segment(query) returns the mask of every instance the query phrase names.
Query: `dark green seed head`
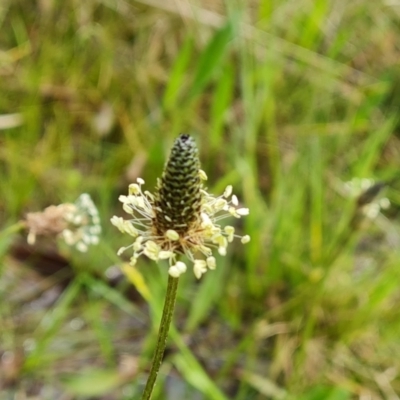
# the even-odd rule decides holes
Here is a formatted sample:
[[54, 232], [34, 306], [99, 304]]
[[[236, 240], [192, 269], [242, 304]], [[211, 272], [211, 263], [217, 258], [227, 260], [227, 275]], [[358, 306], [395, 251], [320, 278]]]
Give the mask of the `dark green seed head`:
[[159, 235], [163, 235], [167, 229], [173, 229], [183, 236], [194, 223], [199, 220], [202, 196], [200, 191], [201, 187], [201, 183], [199, 175], [200, 164], [197, 147], [193, 138], [186, 134], [181, 134], [175, 141], [168, 160], [165, 166], [163, 174], [156, 191], [155, 202], [155, 216], [154, 225]]

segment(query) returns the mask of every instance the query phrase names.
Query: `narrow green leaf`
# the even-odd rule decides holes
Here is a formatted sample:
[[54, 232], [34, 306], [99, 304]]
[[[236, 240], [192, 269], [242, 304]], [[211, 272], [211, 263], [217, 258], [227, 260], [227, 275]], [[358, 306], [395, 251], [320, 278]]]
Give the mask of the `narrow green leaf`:
[[201, 92], [208, 83], [220, 65], [222, 61], [228, 46], [233, 37], [233, 28], [230, 22], [216, 33], [200, 57], [198, 62], [193, 81], [192, 86], [189, 92], [189, 100], [191, 100], [201, 93]]
[[63, 385], [67, 391], [74, 395], [81, 396], [96, 396], [104, 394], [111, 391], [121, 384], [121, 378], [117, 371], [113, 370], [102, 370], [95, 369], [83, 371], [78, 374], [66, 375], [62, 378]]
[[205, 372], [202, 367], [191, 352], [184, 343], [181, 337], [177, 334], [175, 330], [172, 330], [172, 335], [174, 338], [175, 344], [179, 347], [180, 353], [174, 356], [173, 361], [174, 366], [176, 367], [185, 379], [188, 382], [206, 396], [207, 399], [212, 400], [227, 400], [227, 398]]
[[117, 291], [111, 288], [103, 282], [87, 275], [84, 279], [84, 283], [87, 285], [88, 289], [102, 296], [106, 299], [111, 303], [115, 305], [125, 312], [139, 319], [142, 315], [138, 309], [121, 294]]
[[221, 289], [224, 285], [223, 282], [226, 276], [225, 272], [227, 264], [226, 259], [219, 257], [217, 262], [217, 266], [216, 270], [209, 273], [203, 278], [202, 283], [198, 288], [198, 290], [191, 306], [186, 325], [186, 330], [193, 331], [203, 319], [209, 315], [211, 308], [219, 297], [222, 295]]
[[185, 41], [182, 48], [177, 57], [174, 65], [170, 73], [170, 77], [166, 88], [164, 94], [162, 103], [165, 109], [169, 109], [173, 108], [176, 103], [178, 99], [181, 88], [184, 86], [185, 74], [187, 67], [192, 55], [193, 43], [192, 37], [188, 36]]
[[389, 138], [392, 133], [395, 126], [398, 121], [398, 117], [396, 115], [395, 117], [389, 118], [386, 121], [381, 127], [381, 128], [370, 134], [368, 138], [365, 142], [363, 152], [358, 158], [358, 162], [355, 167], [356, 172], [355, 172], [354, 176], [364, 177], [371, 175], [371, 171], [374, 167], [378, 160], [381, 154], [381, 150]]
[[221, 147], [224, 123], [227, 111], [228, 110], [232, 99], [234, 88], [234, 69], [232, 65], [227, 65], [224, 69], [221, 79], [217, 83], [213, 98], [213, 102], [211, 108], [211, 122], [210, 120], [211, 130], [210, 139], [212, 148], [217, 149]]
[[58, 300], [55, 306], [45, 314], [38, 328], [35, 336], [37, 341], [37, 345], [35, 349], [27, 358], [25, 364], [25, 368], [29, 369], [35, 367], [40, 361], [40, 359], [43, 355], [45, 349], [49, 342], [57, 332], [57, 330], [66, 317], [69, 309], [71, 305], [78, 295], [81, 287], [81, 282], [77, 277], [65, 290]]
[[[322, 400], [320, 399], [329, 400], [347, 400], [351, 398], [350, 392], [342, 388], [338, 387], [331, 387], [322, 385], [318, 385], [313, 388], [306, 394], [301, 396], [299, 400]], [[294, 397], [290, 397], [290, 398], [294, 400]]]

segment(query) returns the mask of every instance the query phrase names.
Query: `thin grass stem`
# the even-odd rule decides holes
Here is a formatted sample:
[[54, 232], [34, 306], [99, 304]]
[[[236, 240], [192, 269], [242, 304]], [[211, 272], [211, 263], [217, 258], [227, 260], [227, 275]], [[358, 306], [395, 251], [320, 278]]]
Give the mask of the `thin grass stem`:
[[169, 275], [166, 296], [162, 316], [159, 330], [157, 343], [149, 376], [142, 396], [142, 400], [150, 400], [156, 381], [157, 377], [162, 361], [166, 345], [169, 330], [174, 310], [179, 279], [180, 278], [175, 278]]

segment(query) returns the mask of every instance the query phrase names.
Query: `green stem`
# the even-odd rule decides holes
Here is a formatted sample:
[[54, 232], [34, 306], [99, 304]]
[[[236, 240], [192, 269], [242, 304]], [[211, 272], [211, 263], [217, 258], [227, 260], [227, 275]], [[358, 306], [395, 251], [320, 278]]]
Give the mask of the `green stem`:
[[4, 229], [0, 232], [0, 237], [4, 237], [9, 236], [25, 228], [25, 223], [24, 221], [20, 221], [18, 222], [13, 224]]
[[142, 396], [142, 400], [150, 400], [162, 361], [166, 345], [167, 338], [173, 314], [174, 310], [179, 278], [174, 278], [169, 276], [167, 289], [163, 312], [159, 330], [157, 343], [149, 376]]

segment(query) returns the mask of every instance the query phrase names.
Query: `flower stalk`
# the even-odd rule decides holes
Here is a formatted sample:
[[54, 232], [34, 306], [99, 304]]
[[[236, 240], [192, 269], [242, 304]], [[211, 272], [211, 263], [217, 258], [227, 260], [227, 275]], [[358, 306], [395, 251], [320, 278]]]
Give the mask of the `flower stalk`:
[[179, 278], [175, 278], [169, 275], [167, 289], [158, 336], [156, 348], [154, 354], [151, 368], [145, 388], [142, 396], [142, 400], [150, 400], [162, 362], [166, 346], [167, 339], [174, 311]]
[[239, 218], [249, 214], [249, 209], [239, 207], [239, 200], [232, 192], [232, 186], [228, 186], [221, 196], [216, 197], [208, 193], [203, 185], [207, 178], [205, 172], [201, 170], [198, 149], [194, 140], [190, 135], [182, 134], [175, 140], [161, 178], [158, 180], [155, 192], [143, 191], [144, 179], [138, 178], [136, 183], [129, 185], [128, 195], [119, 197], [125, 212], [131, 215], [131, 219], [114, 216], [111, 221], [120, 231], [134, 238], [129, 246], [120, 248], [118, 255], [129, 249], [134, 250], [129, 262], [133, 267], [142, 254], [155, 261], [169, 260], [167, 290], [154, 357], [147, 383], [141, 400], [150, 400], [162, 361], [175, 304], [179, 276], [187, 270], [186, 263], [180, 260], [183, 255], [192, 263], [194, 274], [198, 280], [209, 270], [214, 270], [217, 266], [213, 251], [217, 250], [221, 256], [225, 256], [228, 245], [236, 238], [240, 238], [243, 244], [249, 242], [249, 235], [240, 236], [236, 234], [233, 226], [219, 224], [222, 220], [229, 217]]

